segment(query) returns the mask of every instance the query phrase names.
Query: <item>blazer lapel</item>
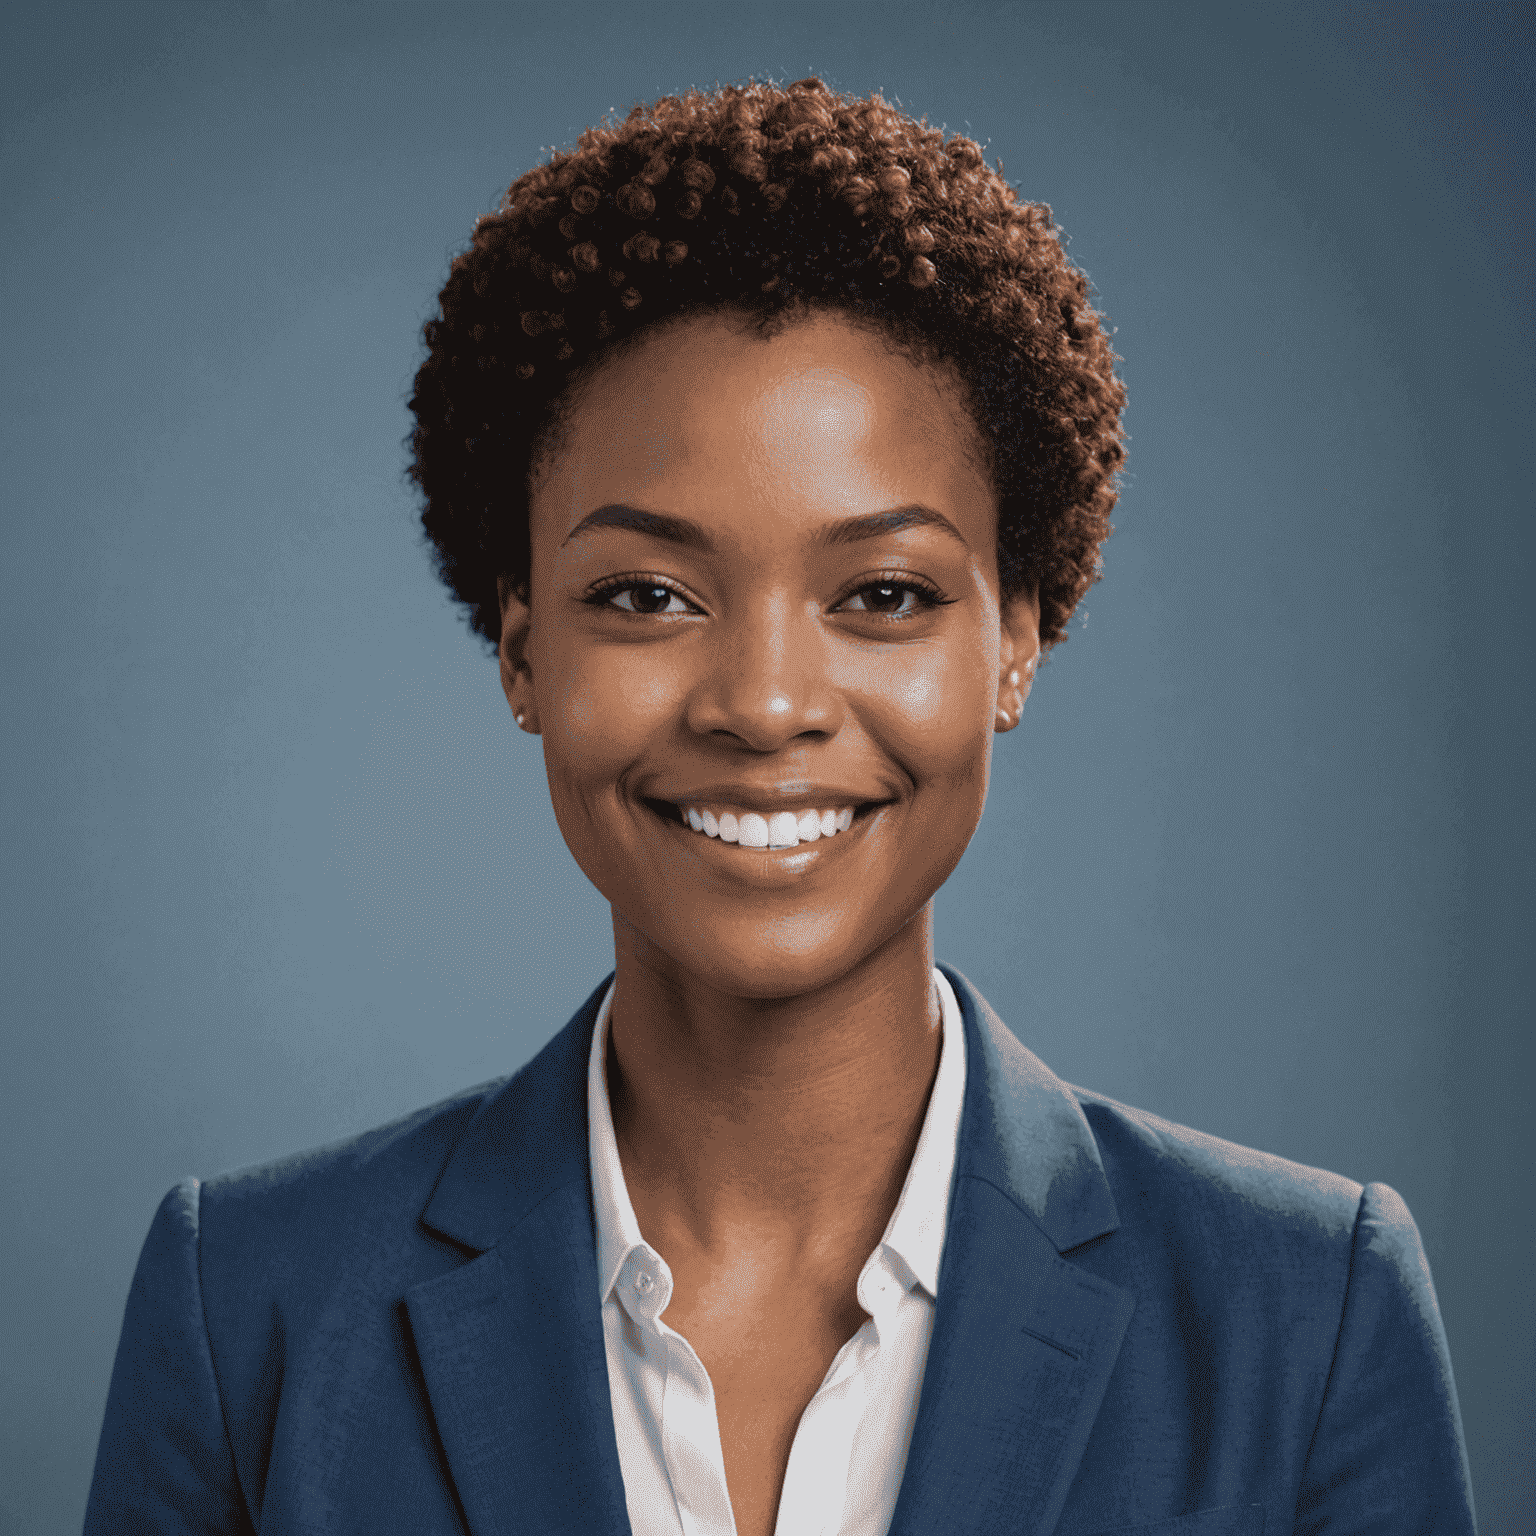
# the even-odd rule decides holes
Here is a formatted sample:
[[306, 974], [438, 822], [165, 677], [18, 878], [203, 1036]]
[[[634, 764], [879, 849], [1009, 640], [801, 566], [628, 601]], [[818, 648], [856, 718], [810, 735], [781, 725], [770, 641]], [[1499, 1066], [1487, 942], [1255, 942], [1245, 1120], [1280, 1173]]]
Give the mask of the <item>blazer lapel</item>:
[[967, 1084], [934, 1327], [917, 1419], [890, 1536], [1047, 1535], [1056, 1526], [1135, 1305], [1133, 1293], [1088, 1274], [1060, 1255], [1115, 1229], [1119, 1221], [1091, 1130], [1074, 1097], [1012, 1034], [963, 976], [945, 967], [960, 1003], [967, 1041]]
[[586, 1059], [606, 980], [555, 1039], [481, 1108], [460, 1140], [422, 1217], [428, 1227], [479, 1255], [459, 1268], [415, 1287], [405, 1297], [411, 1330], [443, 1449], [472, 1535], [590, 1532], [630, 1533], [612, 1418], [594, 1249], [586, 1118]]
[[[1081, 1271], [1061, 1255], [1116, 1228], [1118, 1219], [1093, 1136], [1075, 1098], [1007, 1029], [962, 975], [945, 967], [960, 1003], [967, 1043], [967, 1084], [934, 1329], [915, 1429], [889, 1536], [1050, 1536], [1072, 1482], [1134, 1306], [1133, 1294]], [[555, 1039], [481, 1108], [456, 1147], [422, 1218], [428, 1227], [479, 1256], [407, 1293], [407, 1312], [436, 1424], [471, 1535], [630, 1531], [613, 1426], [596, 1274], [585, 1112], [586, 1059], [606, 980]]]

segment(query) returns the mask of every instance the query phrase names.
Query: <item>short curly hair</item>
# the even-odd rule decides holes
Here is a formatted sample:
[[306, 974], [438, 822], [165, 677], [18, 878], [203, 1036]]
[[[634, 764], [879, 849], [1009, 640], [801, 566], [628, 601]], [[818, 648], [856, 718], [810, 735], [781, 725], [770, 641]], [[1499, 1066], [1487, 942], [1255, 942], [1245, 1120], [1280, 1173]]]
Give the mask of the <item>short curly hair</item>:
[[443, 581], [466, 609], [470, 627], [494, 644], [500, 637], [499, 579], [526, 598], [529, 569], [528, 511], [531, 476], [580, 379], [644, 329], [693, 312], [738, 311], [767, 331], [809, 307], [838, 309], [922, 362], [950, 365], [964, 386], [998, 499], [998, 567], [1003, 598], [1038, 589], [1042, 646], [1058, 643], [1080, 598], [1098, 577], [1124, 451], [1124, 388], [1086, 277], [1067, 260], [1049, 206], [1021, 201], [970, 138], [945, 135], [881, 99], [837, 94], [814, 78], [783, 86], [758, 81], [666, 97], [585, 131], [573, 152], [558, 153], [514, 181], [495, 212], [477, 220], [470, 247], [453, 261], [436, 317], [423, 327], [428, 353], [414, 380], [410, 475], [425, 497], [421, 520]]

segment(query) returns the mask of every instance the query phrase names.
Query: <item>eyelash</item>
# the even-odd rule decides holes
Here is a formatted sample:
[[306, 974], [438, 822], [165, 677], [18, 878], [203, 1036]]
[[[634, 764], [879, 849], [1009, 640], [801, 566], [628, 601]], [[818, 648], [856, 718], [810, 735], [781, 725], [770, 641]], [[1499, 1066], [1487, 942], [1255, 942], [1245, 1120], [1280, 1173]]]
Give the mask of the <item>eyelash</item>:
[[924, 579], [904, 572], [890, 572], [878, 575], [872, 579], [862, 581], [835, 604], [835, 608], [855, 597], [875, 589], [884, 587], [913, 593], [919, 600], [919, 605], [912, 614], [882, 614], [867, 610], [875, 617], [898, 623], [908, 620], [917, 613], [927, 612], [950, 604], [957, 600], [944, 597], [939, 589]]
[[[924, 612], [953, 603], [956, 599], [946, 598], [939, 589], [924, 579], [902, 572], [890, 572], [864, 581], [840, 598], [830, 611], [835, 611], [854, 597], [881, 587], [911, 592], [919, 599], [920, 605], [916, 612]], [[584, 603], [596, 607], [610, 606], [612, 598], [623, 592], [643, 589], [664, 590], [675, 594], [684, 602], [690, 601], [674, 582], [661, 578], [628, 574], [607, 578], [593, 587], [582, 599]], [[875, 617], [898, 623], [910, 620], [912, 614], [881, 614], [868, 610]], [[651, 614], [644, 617], [679, 617], [679, 615]]]
[[[622, 592], [646, 589], [662, 589], [673, 593], [685, 602], [689, 601], [680, 588], [666, 579], [632, 573], [607, 578], [597, 584], [583, 597], [582, 601], [594, 607], [610, 606], [610, 599]], [[667, 617], [667, 615], [639, 615], [647, 617]]]

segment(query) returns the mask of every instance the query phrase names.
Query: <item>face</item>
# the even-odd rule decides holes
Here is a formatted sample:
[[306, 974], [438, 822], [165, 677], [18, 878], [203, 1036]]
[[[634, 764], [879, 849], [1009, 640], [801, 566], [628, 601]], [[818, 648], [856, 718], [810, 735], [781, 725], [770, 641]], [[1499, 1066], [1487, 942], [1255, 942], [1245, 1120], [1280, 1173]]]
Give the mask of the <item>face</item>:
[[953, 380], [903, 358], [841, 317], [805, 317], [766, 341], [729, 316], [694, 317], [654, 332], [590, 379], [532, 489], [529, 603], [503, 592], [502, 683], [524, 729], [541, 733], [554, 813], [573, 856], [658, 967], [741, 997], [796, 996], [838, 981], [910, 927], [959, 860], [983, 812], [993, 732], [1016, 724], [1038, 651], [1038, 612], [1032, 599], [999, 606], [996, 503]]

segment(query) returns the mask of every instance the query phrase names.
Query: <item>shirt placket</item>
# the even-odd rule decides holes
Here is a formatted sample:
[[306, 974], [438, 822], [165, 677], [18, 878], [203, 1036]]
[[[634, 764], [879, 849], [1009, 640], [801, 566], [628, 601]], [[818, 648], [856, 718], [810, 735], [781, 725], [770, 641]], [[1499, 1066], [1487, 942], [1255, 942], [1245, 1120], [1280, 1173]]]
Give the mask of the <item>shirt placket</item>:
[[626, 1258], [620, 1281], [630, 1315], [660, 1343], [665, 1375], [662, 1398], [661, 1444], [683, 1536], [736, 1536], [726, 1482], [713, 1389], [703, 1364], [685, 1339], [660, 1319], [672, 1295], [673, 1283], [669, 1268], [654, 1250], [638, 1247]]
[[861, 1305], [871, 1316], [835, 1358], [822, 1384], [803, 1414], [791, 1448], [774, 1536], [837, 1536], [844, 1526], [851, 1465], [857, 1438], [867, 1411], [871, 1376], [879, 1356], [882, 1325], [888, 1333], [904, 1289], [888, 1270], [883, 1253], [869, 1263], [860, 1277], [857, 1293]]

